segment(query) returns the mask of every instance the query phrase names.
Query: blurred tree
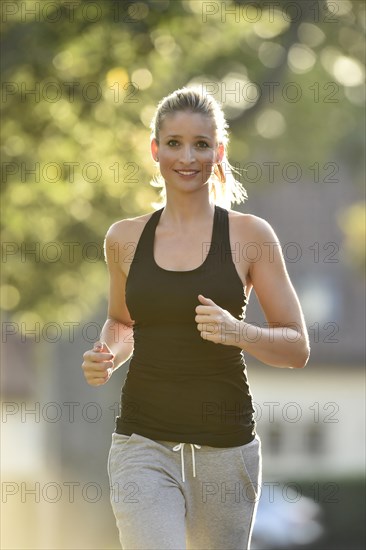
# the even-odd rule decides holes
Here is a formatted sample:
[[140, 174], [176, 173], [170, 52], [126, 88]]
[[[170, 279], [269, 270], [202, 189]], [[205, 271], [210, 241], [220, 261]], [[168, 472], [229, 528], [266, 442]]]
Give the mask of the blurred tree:
[[[14, 321], [28, 323], [53, 321], [77, 322], [91, 314], [106, 294], [107, 278], [102, 249], [104, 235], [113, 221], [148, 211], [159, 195], [148, 183], [154, 173], [149, 151], [149, 126], [157, 101], [178, 87], [195, 83], [214, 94], [223, 104], [232, 132], [231, 160], [242, 168], [249, 159], [274, 158], [281, 162], [291, 161], [313, 167], [314, 173], [328, 160], [331, 151], [354, 135], [352, 168], [355, 183], [361, 183], [362, 141], [362, 119], [364, 91], [363, 3], [351, 0], [278, 2], [208, 2], [197, 0], [155, 0], [124, 3], [110, 0], [87, 2], [40, 2], [28, 1], [2, 2], [2, 110], [3, 144], [2, 148], [3, 270], [6, 280], [1, 289], [3, 307]], [[347, 163], [349, 151], [341, 147], [338, 158]]]

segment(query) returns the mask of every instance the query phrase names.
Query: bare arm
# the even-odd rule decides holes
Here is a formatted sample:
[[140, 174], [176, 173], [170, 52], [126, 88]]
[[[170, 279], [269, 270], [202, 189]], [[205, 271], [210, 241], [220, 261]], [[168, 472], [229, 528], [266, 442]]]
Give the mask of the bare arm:
[[116, 369], [129, 359], [133, 350], [133, 322], [128, 311], [125, 300], [125, 296], [126, 276], [122, 268], [122, 263], [124, 260], [124, 248], [121, 236], [123, 229], [123, 222], [119, 222], [111, 227], [107, 233], [104, 246], [106, 261], [108, 266], [110, 283], [109, 292], [108, 317], [101, 332], [100, 341], [105, 342], [111, 350], [115, 357], [114, 362], [114, 370]]
[[125, 301], [125, 294], [126, 276], [122, 268], [124, 257], [123, 235], [125, 222], [123, 221], [112, 225], [107, 233], [105, 241], [105, 256], [108, 268], [110, 281], [109, 294], [108, 317], [102, 329], [99, 339], [95, 344], [93, 350], [86, 351], [83, 356], [84, 360], [82, 367], [87, 382], [91, 385], [97, 386], [106, 383], [116, 369], [129, 359], [132, 353], [134, 344], [133, 337], [133, 322], [128, 311]]
[[249, 353], [267, 365], [283, 368], [301, 368], [305, 366], [308, 360], [310, 351], [308, 335], [302, 311], [298, 298], [289, 278], [278, 239], [270, 225], [264, 220], [251, 215], [248, 223], [246, 220], [244, 228], [246, 237], [250, 242], [255, 243], [261, 251], [260, 258], [256, 261], [251, 262], [248, 273], [248, 286], [254, 288], [266, 319], [266, 327], [258, 327], [243, 320], [239, 320], [213, 302], [210, 298], [199, 295], [199, 300], [202, 305], [196, 307], [196, 322], [202, 338], [218, 343], [237, 346]]
[[273, 229], [265, 220], [253, 217], [252, 223], [254, 240], [258, 245], [262, 253], [258, 260], [250, 264], [249, 277], [264, 313], [268, 327], [257, 327], [243, 321], [239, 345], [242, 349], [270, 366], [289, 368], [301, 368], [306, 365], [310, 352], [308, 336], [304, 318], [298, 298], [288, 275], [279, 241]]

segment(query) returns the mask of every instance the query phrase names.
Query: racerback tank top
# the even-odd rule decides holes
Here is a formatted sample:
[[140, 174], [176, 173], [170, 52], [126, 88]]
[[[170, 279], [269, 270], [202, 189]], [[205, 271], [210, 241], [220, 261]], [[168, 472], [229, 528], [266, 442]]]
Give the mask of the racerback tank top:
[[198, 293], [208, 297], [239, 320], [244, 318], [247, 301], [242, 283], [235, 267], [230, 246], [228, 210], [215, 205], [211, 243], [202, 243], [203, 263], [195, 269], [187, 271], [172, 271], [161, 268], [154, 260], [154, 243], [155, 231], [164, 208], [155, 211], [147, 221], [137, 244], [126, 283], [126, 303], [133, 321], [134, 348], [125, 382], [122, 388], [120, 416], [116, 417], [116, 433], [130, 435], [134, 432], [150, 439], [193, 443], [218, 447], [243, 446], [255, 437], [254, 409], [246, 374], [246, 367], [242, 350], [236, 346], [214, 343], [202, 338], [197, 328], [195, 307], [199, 304]]

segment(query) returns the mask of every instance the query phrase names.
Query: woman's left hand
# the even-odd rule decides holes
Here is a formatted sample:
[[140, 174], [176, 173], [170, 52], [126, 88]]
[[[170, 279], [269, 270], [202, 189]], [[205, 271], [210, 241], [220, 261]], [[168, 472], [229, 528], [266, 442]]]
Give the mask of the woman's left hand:
[[225, 310], [216, 304], [210, 299], [200, 294], [199, 293], [198, 298], [202, 305], [198, 305], [195, 309], [196, 313], [195, 320], [197, 323], [197, 328], [200, 332], [201, 337], [205, 340], [226, 345], [238, 346], [240, 341], [240, 333], [242, 322], [234, 317], [226, 310]]

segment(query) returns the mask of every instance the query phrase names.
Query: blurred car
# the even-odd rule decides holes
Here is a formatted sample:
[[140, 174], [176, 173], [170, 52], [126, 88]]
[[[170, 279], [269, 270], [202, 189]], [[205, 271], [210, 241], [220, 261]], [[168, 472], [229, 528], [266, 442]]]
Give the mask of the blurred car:
[[276, 483], [264, 482], [260, 494], [256, 519], [253, 531], [251, 550], [276, 550], [290, 548], [303, 547], [316, 541], [323, 535], [324, 531], [321, 522], [321, 506], [310, 498], [302, 495], [300, 491], [293, 488], [293, 484], [289, 485]]

